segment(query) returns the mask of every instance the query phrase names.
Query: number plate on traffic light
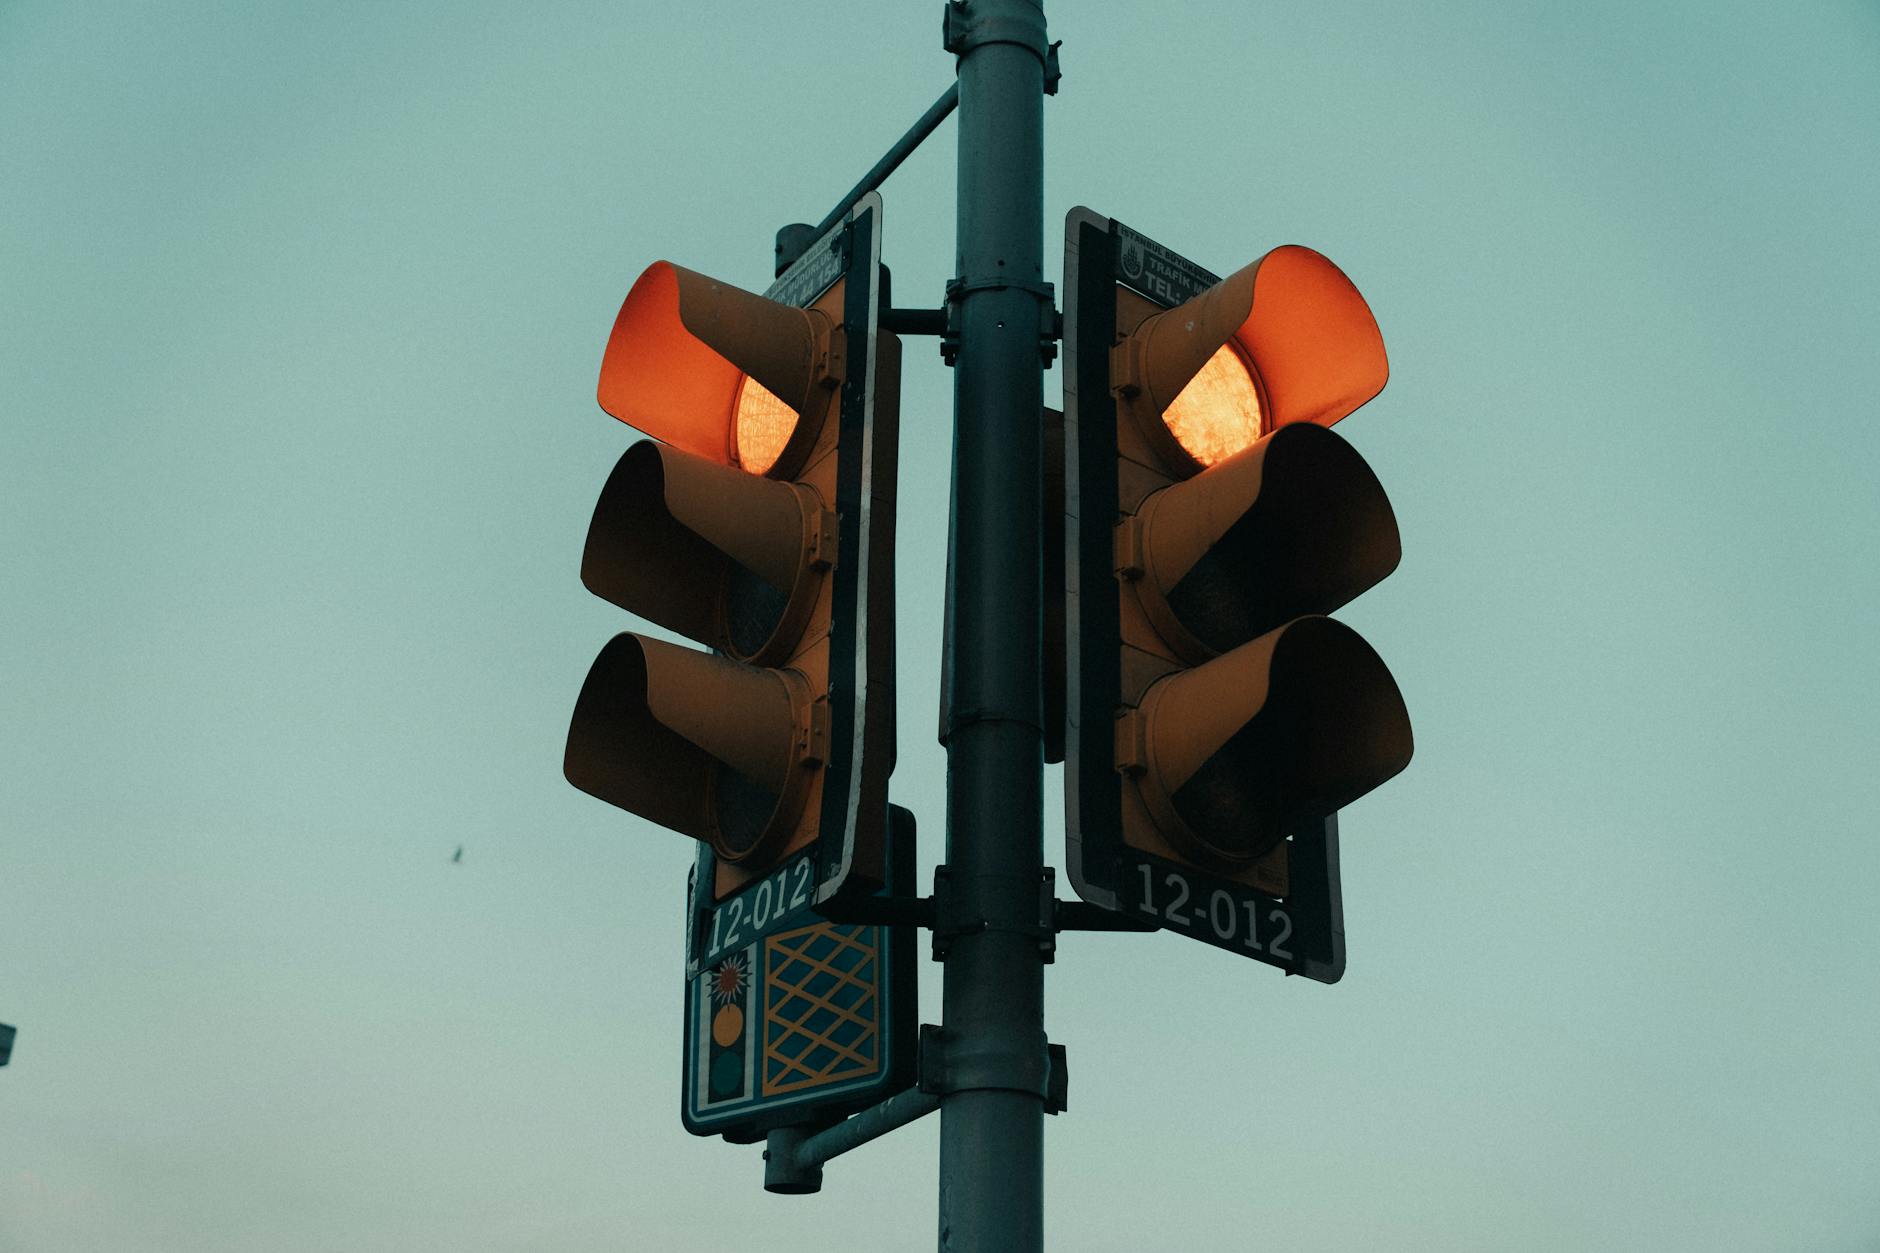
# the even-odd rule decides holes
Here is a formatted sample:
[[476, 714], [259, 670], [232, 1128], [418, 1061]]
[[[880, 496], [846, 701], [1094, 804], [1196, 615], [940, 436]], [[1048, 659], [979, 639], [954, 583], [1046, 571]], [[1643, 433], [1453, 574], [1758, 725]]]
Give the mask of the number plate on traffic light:
[[1342, 916], [1337, 885], [1336, 818], [1309, 824], [1289, 840], [1290, 891], [1285, 898], [1265, 895], [1236, 882], [1215, 878], [1196, 868], [1126, 849], [1117, 883], [1117, 906], [1123, 913], [1320, 982], [1334, 982], [1342, 975], [1345, 961]]

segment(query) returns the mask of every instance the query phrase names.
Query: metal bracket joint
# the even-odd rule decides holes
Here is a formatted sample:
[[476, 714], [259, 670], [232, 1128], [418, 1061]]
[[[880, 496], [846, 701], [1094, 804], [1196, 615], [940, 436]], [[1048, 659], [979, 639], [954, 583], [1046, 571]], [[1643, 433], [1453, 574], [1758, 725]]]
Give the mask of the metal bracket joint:
[[1044, 963], [1051, 964], [1055, 955], [1057, 927], [1054, 886], [1055, 872], [1051, 867], [1042, 868], [1037, 905], [1034, 921], [1018, 925], [998, 925], [963, 906], [960, 892], [953, 882], [950, 867], [942, 865], [935, 868], [935, 883], [928, 924], [932, 927], [932, 960], [946, 961], [954, 942], [961, 937], [997, 931], [1022, 935], [1036, 942]]
[[997, 273], [985, 276], [959, 276], [949, 280], [945, 288], [945, 323], [941, 335], [941, 354], [946, 365], [954, 366], [959, 352], [962, 332], [962, 308], [965, 297], [975, 292], [1017, 290], [1026, 292], [1037, 298], [1039, 311], [1039, 347], [1043, 363], [1047, 368], [1056, 358], [1058, 341], [1063, 337], [1063, 317], [1055, 305], [1055, 287], [1050, 282], [1030, 282]]
[[919, 1038], [919, 1091], [943, 1097], [952, 1093], [977, 1090], [1001, 1090], [1022, 1092], [1042, 1098], [1046, 1114], [1057, 1114], [1067, 1109], [1068, 1073], [1066, 1048], [1041, 1039], [1042, 1049], [1001, 1049], [996, 1046], [969, 1048], [959, 1036], [937, 1025], [921, 1024]]
[[[1032, 52], [1045, 68], [1048, 92], [1056, 85], [1052, 72], [1055, 45], [1048, 44], [1042, 8], [1025, 7], [1020, 14], [983, 12], [995, 6], [968, 0], [949, 0], [945, 7], [943, 27], [943, 46], [948, 51], [962, 57], [982, 46], [997, 43], [1015, 44]], [[996, 6], [1008, 9], [1016, 6]]]

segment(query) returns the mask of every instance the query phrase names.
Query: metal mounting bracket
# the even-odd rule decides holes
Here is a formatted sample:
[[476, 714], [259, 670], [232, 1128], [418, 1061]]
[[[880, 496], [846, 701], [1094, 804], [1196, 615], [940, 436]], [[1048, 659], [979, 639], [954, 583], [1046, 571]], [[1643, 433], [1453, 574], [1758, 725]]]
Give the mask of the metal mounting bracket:
[[1055, 305], [1055, 287], [1049, 282], [1028, 282], [995, 273], [989, 276], [962, 276], [949, 280], [945, 289], [945, 321], [941, 336], [941, 354], [945, 364], [953, 366], [958, 356], [961, 333], [961, 309], [963, 298], [972, 291], [1021, 289], [1039, 297], [1039, 341], [1042, 360], [1047, 367], [1055, 360], [1058, 342], [1063, 336], [1063, 317]]
[[963, 57], [975, 48], [994, 43], [1010, 43], [1029, 49], [1045, 64], [1047, 81], [1051, 80], [1050, 67], [1054, 45], [1047, 45], [1045, 23], [1042, 9], [1017, 17], [985, 16], [971, 0], [949, 0], [945, 7], [943, 26], [943, 45], [947, 51]]
[[[986, 918], [967, 912], [960, 903], [961, 895], [953, 884], [950, 867], [942, 865], [935, 868], [935, 883], [930, 920], [924, 924], [932, 927], [932, 956], [935, 961], [945, 962], [955, 939], [992, 930], [992, 923]], [[1054, 961], [1056, 942], [1056, 902], [1054, 891], [1055, 871], [1047, 866], [1041, 873], [1035, 922], [1011, 929], [1033, 939], [1047, 965]]]
[[1066, 1047], [1043, 1041], [1043, 1049], [1035, 1051], [992, 1047], [968, 1048], [958, 1036], [932, 1024], [922, 1024], [919, 1037], [919, 1091], [938, 1096], [969, 1090], [1005, 1090], [1022, 1092], [1042, 1097], [1046, 1114], [1058, 1114], [1067, 1108], [1068, 1076]]
[[889, 926], [907, 926], [931, 928], [935, 926], [935, 897], [906, 897], [864, 896], [830, 901], [816, 907], [817, 913], [826, 921], [843, 924]]

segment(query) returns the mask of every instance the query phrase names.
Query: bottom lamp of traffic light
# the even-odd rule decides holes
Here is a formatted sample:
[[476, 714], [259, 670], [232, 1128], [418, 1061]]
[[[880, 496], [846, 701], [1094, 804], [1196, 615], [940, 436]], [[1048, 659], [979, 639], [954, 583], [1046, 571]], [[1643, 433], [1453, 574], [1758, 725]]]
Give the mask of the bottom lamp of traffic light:
[[579, 696], [570, 727], [564, 765], [567, 780], [585, 792], [710, 845], [721, 858], [733, 863], [768, 853], [792, 833], [810, 800], [827, 748], [827, 703], [810, 699], [806, 683], [795, 672], [746, 666], [715, 656], [629, 633], [613, 639], [596, 659]]
[[1155, 683], [1117, 723], [1116, 758], [1151, 821], [1130, 843], [1170, 844], [1168, 852], [1227, 877], [1263, 886], [1260, 862], [1299, 821], [1326, 816], [1380, 785], [1406, 767], [1412, 752], [1411, 728], [1402, 696], [1380, 658], [1358, 634], [1326, 617], [1303, 617], [1193, 669], [1177, 672]]

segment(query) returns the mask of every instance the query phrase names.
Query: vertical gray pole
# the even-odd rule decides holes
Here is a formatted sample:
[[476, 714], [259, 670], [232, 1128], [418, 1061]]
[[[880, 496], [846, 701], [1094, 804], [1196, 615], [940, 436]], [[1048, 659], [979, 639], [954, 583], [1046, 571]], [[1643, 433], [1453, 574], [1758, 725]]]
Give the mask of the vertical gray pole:
[[1043, 954], [1038, 933], [1042, 866], [1041, 526], [1042, 496], [1042, 332], [1051, 301], [1042, 276], [1042, 117], [1046, 41], [1042, 0], [954, 0], [946, 9], [947, 47], [959, 55], [957, 278], [949, 293], [958, 330], [956, 372], [947, 677], [948, 826], [942, 927], [946, 927], [943, 1036], [949, 1082], [941, 1106], [939, 1247], [943, 1253], [1041, 1253], [1043, 1223]]

